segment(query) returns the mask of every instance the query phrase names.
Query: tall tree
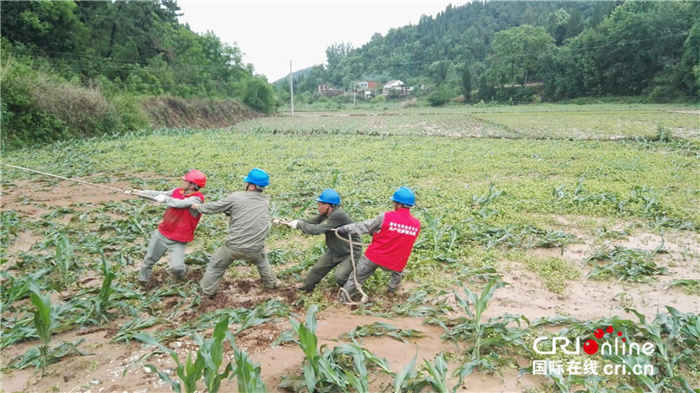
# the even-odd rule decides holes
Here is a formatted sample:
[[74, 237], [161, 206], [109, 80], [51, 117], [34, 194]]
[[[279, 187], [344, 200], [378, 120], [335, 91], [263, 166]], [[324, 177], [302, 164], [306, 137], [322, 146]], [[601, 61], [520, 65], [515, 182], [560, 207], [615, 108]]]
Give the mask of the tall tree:
[[524, 25], [495, 33], [492, 46], [495, 55], [493, 71], [499, 81], [507, 80], [514, 85], [518, 79], [522, 85], [527, 84], [528, 79], [537, 73], [540, 63], [539, 59], [546, 51], [551, 50], [554, 45], [554, 40], [543, 27], [535, 27], [528, 25]]
[[472, 81], [472, 77], [469, 65], [465, 65], [462, 75], [462, 86], [465, 102], [471, 102]]

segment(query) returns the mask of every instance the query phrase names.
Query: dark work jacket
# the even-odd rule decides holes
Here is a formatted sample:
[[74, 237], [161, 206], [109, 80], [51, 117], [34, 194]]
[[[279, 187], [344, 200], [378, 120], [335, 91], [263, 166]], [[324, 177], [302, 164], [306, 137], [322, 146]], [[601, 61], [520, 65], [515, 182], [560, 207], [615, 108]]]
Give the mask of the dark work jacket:
[[[350, 253], [350, 244], [338, 238], [333, 230], [337, 228], [354, 222], [345, 211], [336, 207], [328, 217], [320, 215], [308, 220], [302, 220], [298, 222], [298, 228], [304, 233], [310, 235], [317, 235], [324, 234], [327, 247], [334, 261], [339, 263], [348, 258]], [[362, 249], [361, 245], [356, 245], [353, 249], [355, 262], [359, 261], [362, 253]], [[358, 235], [352, 235], [352, 241], [356, 243], [360, 243], [362, 238]], [[342, 236], [347, 238], [347, 234]]]

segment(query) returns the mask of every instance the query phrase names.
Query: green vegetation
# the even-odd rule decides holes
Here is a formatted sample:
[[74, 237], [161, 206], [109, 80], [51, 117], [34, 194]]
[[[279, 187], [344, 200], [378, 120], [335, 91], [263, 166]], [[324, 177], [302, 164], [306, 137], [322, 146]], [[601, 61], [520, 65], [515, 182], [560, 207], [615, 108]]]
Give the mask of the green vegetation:
[[[208, 392], [218, 393], [222, 381], [227, 378], [238, 377], [239, 392], [266, 392], [265, 387], [261, 380], [259, 365], [253, 364], [249, 358], [248, 354], [236, 348], [235, 340], [228, 329], [229, 319], [225, 315], [215, 326], [211, 338], [204, 340], [199, 333], [194, 332], [194, 341], [199, 347], [193, 361], [191, 352], [189, 352], [185, 364], [181, 362], [177, 353], [161, 344], [150, 336], [142, 334], [136, 338], [143, 342], [155, 346], [161, 351], [170, 355], [176, 364], [176, 373], [180, 381], [173, 381], [167, 373], [159, 370], [153, 364], [145, 364], [148, 368], [157, 374], [161, 380], [168, 383], [173, 391], [179, 393], [183, 392], [190, 393], [197, 391], [197, 383], [202, 379]], [[236, 369], [234, 374], [233, 363], [229, 362], [224, 365], [224, 342], [227, 338], [233, 348], [236, 361]], [[220, 371], [222, 364], [224, 369]]]
[[667, 252], [662, 242], [655, 250], [651, 251], [638, 250], [615, 246], [612, 250], [605, 249], [597, 251], [592, 255], [584, 260], [584, 264], [590, 264], [599, 261], [610, 261], [606, 264], [601, 266], [595, 266], [593, 270], [589, 272], [588, 277], [597, 278], [615, 277], [620, 281], [642, 281], [656, 275], [668, 274], [668, 269], [657, 265], [653, 260], [654, 256], [659, 253]]
[[[354, 81], [367, 80], [383, 83], [396, 79], [416, 88], [411, 95], [427, 98], [434, 107], [443, 105], [450, 99], [463, 94], [467, 103], [471, 97], [485, 102], [536, 103], [542, 100], [551, 102], [582, 97], [639, 96], [651, 102], [697, 101], [700, 87], [700, 5], [693, 2], [500, 2], [492, 1], [450, 6], [434, 17], [424, 15], [417, 24], [391, 29], [385, 36], [375, 33], [368, 42], [356, 47], [344, 42], [331, 44], [326, 50], [326, 64], [314, 66], [295, 76], [295, 97], [315, 93], [317, 84], [329, 84], [337, 87], [350, 86]], [[285, 80], [276, 81], [280, 101], [289, 100], [289, 83]], [[465, 93], [465, 70], [478, 91]], [[426, 90], [417, 89], [421, 84], [427, 86]]]
[[259, 112], [270, 113], [277, 103], [273, 91], [264, 78], [255, 74], [252, 64], [243, 64], [241, 48], [223, 42], [214, 33], [198, 34], [178, 22], [179, 6], [172, 0], [150, 2], [105, 2], [87, 3], [70, 1], [57, 3], [37, 1], [17, 3], [2, 3], [2, 113], [3, 143], [19, 146], [29, 143], [134, 131], [148, 126], [149, 120], [143, 109], [142, 99], [154, 96], [166, 96], [188, 98], [218, 98], [239, 101]]
[[[317, 336], [315, 318], [298, 323], [294, 315], [333, 307], [337, 286], [325, 279], [311, 296], [287, 294], [325, 250], [320, 240], [275, 227], [269, 235], [268, 256], [284, 284], [282, 289], [254, 302], [223, 306], [197, 294], [197, 281], [212, 252], [221, 244], [226, 216], [207, 216], [202, 220], [187, 260], [191, 282], [174, 282], [160, 276], [155, 287], [147, 291], [135, 286], [135, 268], [143, 257], [148, 238], [162, 216], [162, 207], [140, 199], [110, 200], [114, 194], [103, 194], [100, 202], [74, 202], [67, 206], [23, 194], [26, 187], [43, 196], [58, 188], [73, 196], [88, 193], [84, 188], [3, 169], [3, 194], [14, 197], [2, 214], [3, 269], [0, 273], [2, 309], [0, 348], [8, 352], [24, 341], [30, 345], [6, 367], [49, 366], [66, 354], [76, 354], [76, 343], [62, 343], [62, 333], [90, 326], [111, 331], [102, 345], [160, 344], [179, 356], [156, 366], [176, 368], [168, 377], [185, 392], [190, 381], [224, 391], [235, 373], [240, 392], [263, 390], [258, 352], [245, 353], [226, 343], [225, 358], [208, 366], [192, 353], [190, 360], [174, 345], [201, 336], [192, 351], [215, 351], [226, 342], [208, 338], [224, 318], [239, 344], [262, 331], [271, 343], [298, 344], [305, 356], [297, 371], [282, 383], [291, 390], [374, 390], [379, 382], [394, 389], [451, 389], [480, 372], [510, 377], [522, 362], [537, 358], [531, 350], [534, 336], [553, 334], [546, 324], [567, 323], [566, 337], [589, 337], [594, 329], [608, 323], [638, 341], [652, 340], [665, 350], [643, 359], [599, 359], [614, 363], [648, 362], [663, 370], [649, 379], [672, 390], [693, 383], [698, 365], [696, 314], [661, 314], [644, 329], [620, 317], [581, 321], [567, 317], [531, 321], [520, 315], [494, 314], [495, 304], [488, 303], [508, 273], [536, 276], [531, 290], [570, 296], [569, 282], [587, 279], [567, 254], [570, 248], [619, 241], [641, 233], [660, 235], [675, 245], [693, 240], [700, 228], [696, 179], [700, 170], [696, 125], [692, 107], [667, 105], [601, 104], [589, 106], [544, 104], [535, 106], [390, 110], [353, 116], [338, 112], [333, 116], [256, 118], [239, 124], [235, 130], [164, 130], [59, 142], [43, 147], [5, 151], [5, 162], [121, 187], [169, 189], [193, 162], [168, 159], [157, 153], [166, 145], [170, 154], [185, 158], [197, 144], [196, 166], [208, 175], [207, 200], [216, 200], [241, 187], [241, 176], [251, 165], [251, 157], [231, 151], [254, 151], [256, 164], [271, 173], [272, 185], [267, 191], [273, 216], [289, 219], [307, 218], [313, 212], [315, 191], [333, 186], [343, 195], [343, 208], [356, 220], [368, 219], [389, 208], [387, 197], [399, 185], [409, 185], [417, 191], [418, 204], [414, 212], [424, 225], [404, 275], [404, 287], [391, 301], [382, 294], [389, 276], [380, 271], [364, 285], [371, 301], [353, 312], [370, 320], [326, 336]], [[444, 328], [443, 338], [456, 350], [389, 370], [388, 363], [352, 340], [384, 340], [404, 348], [432, 333], [434, 326], [417, 331], [377, 322], [370, 317], [415, 318]], [[607, 245], [595, 265], [619, 267], [596, 276], [644, 281], [663, 270], [657, 256]], [[30, 304], [34, 284], [43, 296], [51, 293], [51, 332], [45, 345]], [[435, 137], [424, 131], [434, 121], [444, 121], [446, 136], [473, 126], [494, 133], [492, 138]], [[616, 390], [621, 381], [551, 377], [557, 385]], [[230, 269], [228, 296], [238, 296], [256, 271], [240, 266]], [[525, 118], [524, 112], [551, 125], [536, 136], [527, 123], [486, 121], [478, 116]], [[616, 115], [633, 121], [639, 112], [641, 120], [624, 140], [617, 140]], [[350, 342], [323, 348], [318, 340], [335, 339], [341, 331]], [[270, 328], [291, 316], [291, 330], [280, 334]], [[650, 391], [648, 380], [624, 379], [625, 384]], [[360, 133], [374, 122], [385, 122], [382, 131]], [[691, 269], [696, 258], [689, 248], [682, 259]], [[669, 284], [673, 287], [695, 288], [693, 282], [680, 280]], [[468, 287], [457, 293], [457, 308], [450, 294], [463, 283]], [[32, 248], [14, 249], [30, 235]], [[576, 134], [566, 115], [579, 123]], [[130, 371], [143, 369], [139, 363], [128, 366]], [[556, 118], [561, 122], [561, 133], [555, 131]], [[178, 361], [183, 374], [176, 377]]]
[[295, 135], [318, 134], [406, 135], [451, 136], [455, 137], [489, 138], [593, 140], [658, 140], [660, 127], [672, 137], [663, 143], [675, 142], [679, 138], [700, 142], [700, 129], [694, 107], [684, 107], [666, 105], [648, 106], [609, 104], [582, 107], [578, 105], [543, 105], [535, 107], [429, 108], [394, 109], [381, 116], [365, 111], [351, 112], [351, 117], [342, 112], [336, 114], [310, 115], [301, 117], [261, 118], [237, 124], [235, 130], [245, 132], [271, 132]]
[[387, 323], [380, 322], [376, 322], [370, 325], [358, 326], [348, 333], [343, 334], [340, 338], [354, 340], [357, 338], [374, 336], [375, 337], [387, 335], [399, 341], [406, 343], [406, 338], [418, 338], [425, 337], [425, 334], [418, 330], [414, 329], [403, 329], [397, 328]]

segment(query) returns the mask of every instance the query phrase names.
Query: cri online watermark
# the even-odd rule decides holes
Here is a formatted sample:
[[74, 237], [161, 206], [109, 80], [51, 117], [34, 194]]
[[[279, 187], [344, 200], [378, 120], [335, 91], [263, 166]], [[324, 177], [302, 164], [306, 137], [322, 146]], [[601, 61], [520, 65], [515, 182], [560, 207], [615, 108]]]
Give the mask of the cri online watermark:
[[[637, 356], [642, 355], [651, 356], [655, 350], [653, 343], [647, 342], [642, 344], [627, 342], [626, 338], [622, 337], [622, 332], [615, 332], [612, 326], [608, 326], [605, 331], [598, 329], [593, 334], [598, 339], [602, 339], [607, 335], [614, 336], [614, 344], [606, 341], [601, 345], [594, 339], [587, 340], [582, 346], [579, 337], [573, 343], [568, 337], [538, 337], [533, 344], [533, 349], [536, 353], [544, 355], [554, 355], [559, 350], [568, 355], [580, 355], [583, 347], [583, 352], [589, 355], [595, 355], [600, 350], [600, 355], [622, 355]], [[534, 375], [563, 374], [575, 375], [653, 375], [654, 371], [652, 364], [637, 364], [629, 368], [622, 364], [606, 364], [601, 366], [598, 361], [588, 359], [584, 361], [572, 360], [566, 362], [559, 360], [554, 361], [548, 360], [533, 360], [532, 371]], [[541, 343], [549, 340], [552, 342], [550, 349], [544, 350], [539, 347]]]

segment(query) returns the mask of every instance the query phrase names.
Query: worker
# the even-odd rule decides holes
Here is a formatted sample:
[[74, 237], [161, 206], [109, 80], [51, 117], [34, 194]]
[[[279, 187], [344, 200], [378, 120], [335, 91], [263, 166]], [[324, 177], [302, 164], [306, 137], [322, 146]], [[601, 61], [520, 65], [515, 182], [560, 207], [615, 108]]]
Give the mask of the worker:
[[[373, 234], [372, 241], [362, 258], [357, 263], [355, 272], [357, 283], [361, 285], [379, 268], [391, 273], [387, 296], [393, 297], [401, 281], [403, 272], [412, 251], [413, 246], [420, 231], [421, 224], [419, 220], [412, 216], [410, 210], [415, 204], [415, 196], [412, 190], [406, 187], [401, 187], [392, 196], [394, 211], [383, 213], [373, 219], [340, 227], [336, 230], [340, 235], [351, 234]], [[352, 303], [352, 298], [357, 290], [355, 280], [352, 276], [345, 284], [340, 294], [341, 301], [346, 304]]]
[[169, 270], [172, 275], [179, 279], [186, 279], [186, 268], [184, 262], [186, 245], [194, 239], [194, 234], [201, 217], [199, 213], [189, 210], [194, 203], [202, 203], [205, 197], [200, 191], [206, 184], [206, 175], [199, 170], [191, 170], [182, 178], [183, 182], [181, 187], [167, 192], [145, 190], [141, 191], [131, 189], [125, 190], [126, 194], [139, 194], [153, 197], [158, 203], [164, 203], [167, 208], [160, 224], [153, 233], [150, 239], [147, 252], [139, 272], [138, 281], [145, 286], [149, 281], [153, 267], [168, 250], [170, 256]]
[[[348, 279], [353, 269], [350, 257], [350, 243], [346, 240], [341, 239], [335, 234], [335, 229], [354, 222], [340, 206], [340, 196], [335, 189], [325, 189], [316, 200], [317, 204], [318, 215], [308, 220], [295, 220], [288, 222], [281, 220], [273, 220], [274, 223], [286, 225], [294, 229], [298, 229], [308, 235], [317, 235], [324, 234], [327, 250], [319, 259], [309, 272], [304, 282], [297, 284], [297, 289], [307, 292], [312, 292], [318, 283], [335, 267], [334, 279], [338, 286], [342, 287]], [[354, 259], [359, 260], [362, 254], [361, 239], [359, 235], [352, 235]]]
[[227, 269], [235, 259], [250, 262], [256, 266], [262, 280], [263, 288], [272, 289], [277, 287], [279, 283], [272, 270], [268, 261], [265, 248], [265, 241], [269, 231], [270, 222], [269, 217], [269, 202], [263, 191], [270, 183], [269, 176], [263, 169], [253, 168], [244, 179], [245, 185], [244, 191], [236, 192], [218, 201], [201, 204], [193, 204], [191, 209], [203, 214], [225, 213], [230, 216], [228, 237], [224, 243], [213, 255], [200, 282], [200, 286], [204, 295], [213, 297]]

